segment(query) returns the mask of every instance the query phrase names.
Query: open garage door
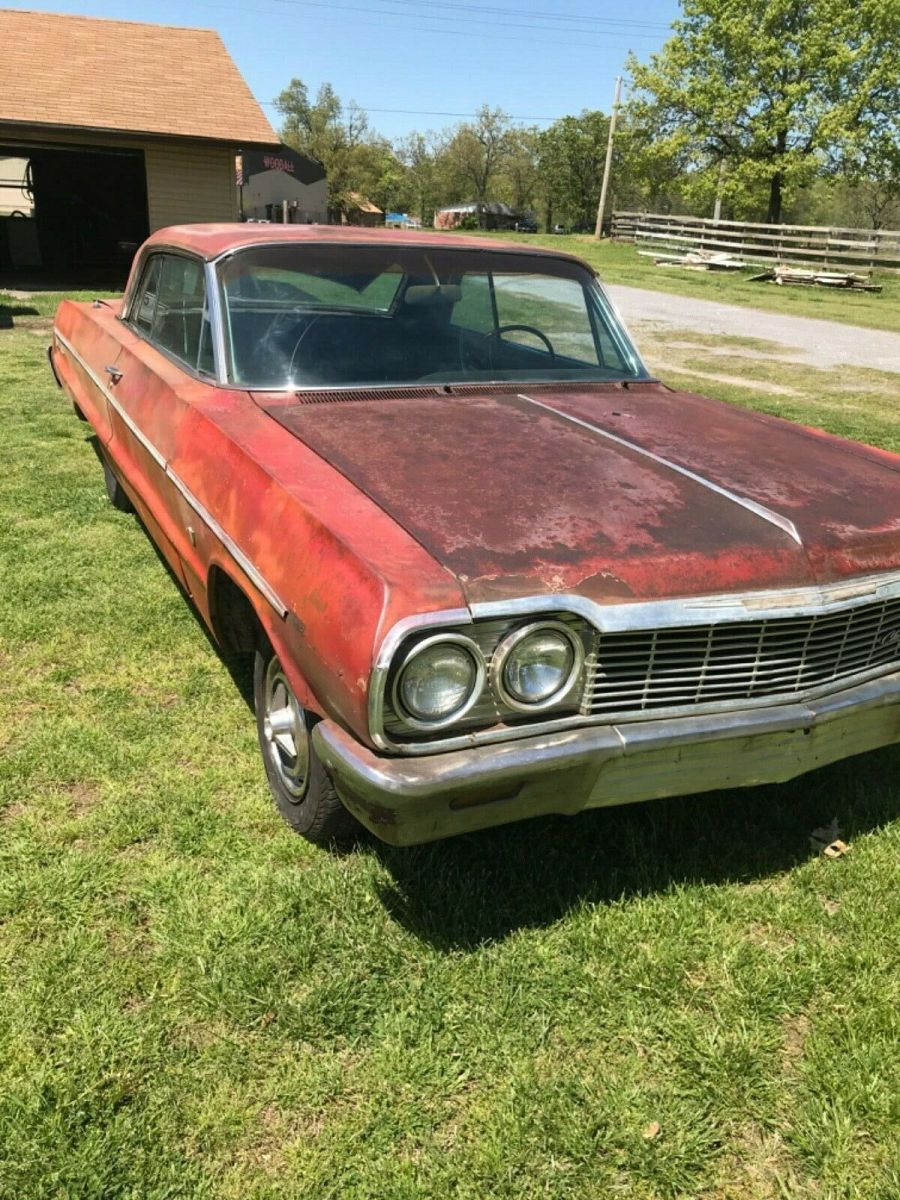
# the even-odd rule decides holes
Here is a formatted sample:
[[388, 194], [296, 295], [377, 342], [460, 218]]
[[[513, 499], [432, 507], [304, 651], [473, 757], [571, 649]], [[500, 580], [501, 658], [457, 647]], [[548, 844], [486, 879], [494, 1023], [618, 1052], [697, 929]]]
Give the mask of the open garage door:
[[137, 247], [148, 235], [147, 189], [143, 151], [34, 145], [0, 146], [0, 270], [3, 274], [51, 277], [62, 282], [122, 281]]

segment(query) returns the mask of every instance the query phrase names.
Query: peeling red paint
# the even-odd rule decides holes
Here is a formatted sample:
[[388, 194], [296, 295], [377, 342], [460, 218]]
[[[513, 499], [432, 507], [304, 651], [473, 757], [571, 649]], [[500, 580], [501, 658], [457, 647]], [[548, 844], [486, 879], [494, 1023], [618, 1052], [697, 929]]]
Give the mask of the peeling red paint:
[[[388, 404], [372, 401], [272, 409], [275, 417], [387, 511], [462, 582], [469, 602], [549, 592], [574, 591], [599, 601], [695, 594], [739, 588], [789, 586], [812, 581], [808, 555], [787, 534], [748, 510], [670, 468], [533, 404], [513, 392], [480, 396], [438, 396]], [[533, 393], [560, 412], [570, 403], [566, 393]]]

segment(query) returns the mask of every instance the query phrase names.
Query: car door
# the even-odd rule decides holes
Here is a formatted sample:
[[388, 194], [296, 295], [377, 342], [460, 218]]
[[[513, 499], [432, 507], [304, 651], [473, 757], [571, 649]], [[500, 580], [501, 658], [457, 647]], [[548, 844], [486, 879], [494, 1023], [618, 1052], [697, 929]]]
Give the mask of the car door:
[[185, 498], [167, 464], [177, 455], [192, 402], [213, 383], [213, 359], [203, 262], [184, 253], [160, 252], [152, 254], [145, 264], [122, 329], [121, 348], [109, 386], [112, 403], [113, 440], [109, 448], [125, 477], [131, 482], [142, 503], [142, 517], [152, 519], [154, 539], [187, 588], [203, 574], [197, 543], [197, 516]]

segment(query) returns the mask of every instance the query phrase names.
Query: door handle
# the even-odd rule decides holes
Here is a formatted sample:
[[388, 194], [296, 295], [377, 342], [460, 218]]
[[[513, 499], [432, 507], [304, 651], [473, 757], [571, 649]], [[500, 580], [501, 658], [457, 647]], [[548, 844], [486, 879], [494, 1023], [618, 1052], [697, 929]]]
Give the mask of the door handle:
[[123, 371], [114, 365], [107, 365], [104, 369], [111, 378], [111, 383], [114, 385], [119, 382], [123, 375]]

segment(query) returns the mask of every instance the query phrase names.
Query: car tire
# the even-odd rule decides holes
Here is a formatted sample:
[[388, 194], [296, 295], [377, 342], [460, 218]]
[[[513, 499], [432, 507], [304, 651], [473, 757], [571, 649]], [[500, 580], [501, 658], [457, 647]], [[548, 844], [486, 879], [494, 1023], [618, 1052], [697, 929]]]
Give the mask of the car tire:
[[131, 513], [135, 511], [134, 506], [127, 493], [119, 481], [105, 455], [102, 455], [102, 463], [106, 489], [109, 500], [113, 507], [122, 512]]
[[310, 734], [314, 722], [299, 703], [274, 652], [267, 646], [256, 651], [254, 665], [254, 704], [259, 742], [269, 787], [279, 813], [293, 830], [311, 842], [322, 845], [353, 841], [362, 828], [341, 802], [322, 763], [314, 750]]

